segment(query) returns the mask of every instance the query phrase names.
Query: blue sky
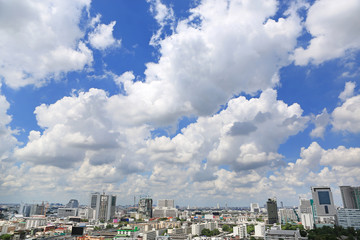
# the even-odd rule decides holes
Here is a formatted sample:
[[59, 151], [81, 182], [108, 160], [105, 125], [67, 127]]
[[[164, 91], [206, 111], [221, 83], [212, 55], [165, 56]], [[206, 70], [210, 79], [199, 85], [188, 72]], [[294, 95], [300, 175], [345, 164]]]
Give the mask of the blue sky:
[[360, 4], [355, 0], [343, 3], [333, 0], [304, 1], [246, 0], [206, 0], [168, 1], [164, 0], [114, 1], [18, 1], [0, 2], [0, 181], [0, 202], [31, 202], [35, 201], [66, 202], [71, 198], [77, 198], [83, 204], [87, 204], [91, 192], [104, 190], [117, 195], [119, 204], [131, 204], [134, 195], [149, 194], [155, 199], [174, 198], [177, 205], [214, 206], [218, 203], [231, 206], [245, 206], [252, 202], [264, 203], [268, 197], [276, 197], [286, 205], [296, 205], [299, 197], [310, 197], [310, 186], [323, 185], [332, 186], [337, 205], [342, 205], [338, 185], [357, 185], [360, 179], [360, 114], [359, 75], [360, 41], [359, 16]]

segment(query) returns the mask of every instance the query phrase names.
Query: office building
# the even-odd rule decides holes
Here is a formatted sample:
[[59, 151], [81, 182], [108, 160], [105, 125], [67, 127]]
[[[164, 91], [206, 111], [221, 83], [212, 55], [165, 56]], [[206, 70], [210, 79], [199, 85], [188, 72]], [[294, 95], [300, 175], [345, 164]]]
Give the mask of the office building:
[[304, 228], [309, 230], [314, 228], [314, 217], [312, 207], [312, 200], [301, 198], [300, 197], [299, 212], [299, 213], [302, 225], [304, 226]]
[[39, 215], [44, 215], [46, 214], [45, 207], [44, 203], [40, 204], [32, 204], [30, 210], [30, 216]]
[[334, 204], [332, 193], [330, 187], [311, 187], [312, 194], [313, 200], [313, 206], [314, 220], [315, 224], [320, 226], [325, 224], [330, 225], [334, 225], [335, 223], [336, 210]]
[[174, 206], [174, 200], [172, 199], [161, 199], [163, 200], [158, 200], [157, 208], [156, 206], [153, 210], [153, 217], [156, 218], [167, 218], [171, 217], [174, 218], [178, 217], [178, 211]]
[[72, 199], [66, 204], [66, 208], [78, 208], [79, 206], [78, 200], [74, 199]]
[[279, 223], [278, 222], [278, 213], [277, 202], [276, 198], [271, 199], [269, 198], [266, 205], [267, 205], [268, 223], [269, 224]]
[[57, 216], [60, 218], [64, 218], [72, 216], [77, 216], [77, 208], [59, 208], [58, 211]]
[[347, 228], [351, 227], [355, 229], [360, 229], [360, 209], [338, 209], [337, 214], [337, 219], [338, 225], [344, 227], [342, 228]]
[[235, 236], [239, 236], [240, 239], [246, 238], [247, 236], [247, 228], [246, 224], [240, 224], [242, 225], [234, 226], [233, 229], [233, 235]]
[[307, 237], [301, 237], [301, 235], [299, 229], [295, 230], [281, 230], [281, 227], [279, 226], [274, 226], [269, 229], [265, 231], [265, 233], [264, 240], [283, 239], [291, 239], [295, 240], [308, 239]]
[[158, 200], [158, 202], [157, 207], [161, 207], [174, 208], [174, 200], [172, 199], [160, 199], [162, 200]]
[[116, 200], [116, 196], [114, 195], [106, 195], [104, 192], [103, 194], [97, 193], [93, 193], [92, 195], [91, 193], [90, 207], [95, 210], [95, 220], [98, 220], [107, 221], [111, 219], [115, 216]]
[[342, 186], [340, 186], [340, 189], [343, 202], [344, 208], [349, 209], [360, 209], [360, 187]]
[[263, 238], [265, 235], [265, 224], [263, 223], [258, 223], [254, 228], [255, 232], [254, 236], [258, 238]]
[[292, 209], [282, 208], [284, 209], [279, 209], [278, 213], [280, 222], [281, 224], [285, 224], [289, 222], [299, 222], [300, 220], [297, 213], [296, 209]]
[[142, 214], [143, 216], [147, 218], [151, 218], [153, 217], [152, 206], [152, 199], [148, 196], [141, 196], [139, 202], [138, 213]]
[[258, 203], [251, 203], [250, 206], [250, 211], [254, 213], [259, 213], [260, 212], [260, 208]]
[[22, 203], [19, 208], [19, 209], [18, 213], [23, 215], [23, 217], [29, 217], [30, 215], [31, 209], [31, 205], [27, 204], [24, 204]]

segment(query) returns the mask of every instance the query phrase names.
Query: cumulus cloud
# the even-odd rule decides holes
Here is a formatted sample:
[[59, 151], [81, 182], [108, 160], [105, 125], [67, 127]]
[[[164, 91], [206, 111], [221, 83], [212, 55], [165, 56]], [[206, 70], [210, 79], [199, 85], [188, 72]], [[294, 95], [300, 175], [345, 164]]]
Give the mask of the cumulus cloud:
[[16, 131], [11, 129], [9, 125], [12, 120], [11, 116], [7, 114], [7, 112], [10, 106], [6, 99], [3, 95], [0, 95], [0, 143], [1, 141], [0, 148], [0, 164], [1, 166], [1, 162], [9, 157], [12, 150], [18, 143], [17, 139], [13, 136], [16, 134]]
[[327, 111], [326, 109], [323, 109], [322, 113], [318, 114], [313, 121], [314, 121], [315, 124], [315, 128], [311, 131], [310, 136], [314, 138], [316, 138], [314, 137], [323, 138], [326, 128], [330, 122], [330, 116]]
[[334, 109], [333, 113], [332, 114], [332, 122], [333, 130], [338, 131], [346, 131], [352, 133], [359, 133], [360, 131], [360, 95], [358, 95], [347, 99], [346, 100], [342, 105]]
[[90, 7], [90, 0], [64, 1], [29, 1], [16, 0], [12, 1], [1, 1], [0, 6], [0, 75], [5, 83], [12, 88], [16, 88], [31, 84], [38, 86], [45, 84], [51, 77], [57, 77], [66, 72], [81, 70], [92, 64], [93, 58], [92, 53], [81, 40], [84, 34], [79, 27], [80, 19], [83, 11]]
[[295, 64], [300, 65], [305, 65], [309, 63], [318, 64], [331, 59], [342, 57], [348, 52], [355, 51], [360, 48], [360, 28], [358, 22], [360, 21], [360, 17], [358, 13], [360, 10], [360, 2], [356, 0], [351, 0], [344, 2], [340, 2], [336, 0], [318, 0], [310, 7], [305, 24], [306, 28], [313, 37], [310, 42], [309, 46], [305, 48], [301, 47], [296, 49], [294, 55]]
[[339, 98], [340, 99], [343, 101], [344, 101], [349, 98], [353, 96], [354, 96], [354, 92], [356, 85], [356, 83], [354, 82], [346, 82], [345, 86], [344, 91], [340, 93]]
[[101, 50], [104, 50], [110, 47], [119, 47], [121, 44], [121, 40], [116, 40], [113, 35], [113, 32], [116, 21], [113, 21], [107, 25], [105, 24], [98, 24], [94, 30], [94, 31], [90, 33], [88, 38], [89, 38], [90, 45], [94, 48]]

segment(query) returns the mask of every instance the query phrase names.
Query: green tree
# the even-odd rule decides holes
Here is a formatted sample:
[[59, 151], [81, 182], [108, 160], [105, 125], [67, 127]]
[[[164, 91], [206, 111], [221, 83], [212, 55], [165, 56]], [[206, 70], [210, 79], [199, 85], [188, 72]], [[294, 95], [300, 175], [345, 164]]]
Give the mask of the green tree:
[[222, 230], [227, 232], [231, 232], [232, 230], [230, 226], [226, 224], [225, 223], [222, 227]]
[[114, 225], [112, 224], [107, 224], [106, 229], [110, 229], [114, 228]]
[[255, 231], [253, 230], [255, 229], [253, 224], [251, 224], [247, 226], [247, 233], [249, 233], [249, 234]]
[[221, 232], [217, 229], [213, 229], [215, 230], [211, 231], [211, 235], [214, 236], [221, 234], [219, 233]]
[[201, 235], [209, 237], [211, 236], [211, 231], [208, 229], [206, 228], [201, 231]]
[[12, 236], [11, 234], [4, 234], [0, 236], [0, 239], [5, 240], [9, 240], [13, 237]]

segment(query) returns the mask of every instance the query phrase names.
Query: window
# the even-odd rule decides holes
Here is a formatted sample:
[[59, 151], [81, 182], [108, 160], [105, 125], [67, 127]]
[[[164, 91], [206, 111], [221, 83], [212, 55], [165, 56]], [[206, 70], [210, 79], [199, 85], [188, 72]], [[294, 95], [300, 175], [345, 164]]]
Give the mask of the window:
[[329, 213], [328, 208], [328, 206], [324, 206], [325, 208], [325, 213], [328, 214]]
[[330, 196], [328, 191], [319, 191], [318, 194], [319, 200], [319, 204], [322, 205], [328, 205], [332, 204], [330, 202]]

